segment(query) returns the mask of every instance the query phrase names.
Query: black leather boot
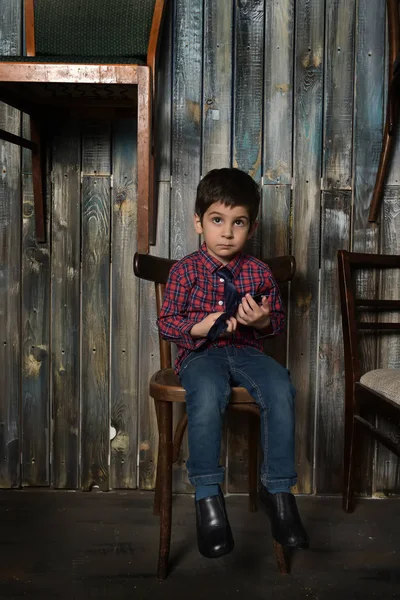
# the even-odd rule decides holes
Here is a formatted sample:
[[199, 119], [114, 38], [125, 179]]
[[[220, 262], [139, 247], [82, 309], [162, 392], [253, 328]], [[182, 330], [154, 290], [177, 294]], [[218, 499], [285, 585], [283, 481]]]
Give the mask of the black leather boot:
[[294, 495], [286, 492], [282, 492], [275, 494], [271, 494], [261, 485], [259, 495], [261, 504], [267, 513], [270, 519], [272, 536], [277, 542], [286, 547], [292, 548], [305, 549], [309, 547], [309, 538], [302, 524]]
[[227, 554], [233, 550], [234, 542], [231, 529], [226, 512], [224, 498], [220, 490], [219, 495], [207, 497], [195, 502], [196, 512], [197, 534], [198, 547], [201, 554], [208, 558], [216, 558]]

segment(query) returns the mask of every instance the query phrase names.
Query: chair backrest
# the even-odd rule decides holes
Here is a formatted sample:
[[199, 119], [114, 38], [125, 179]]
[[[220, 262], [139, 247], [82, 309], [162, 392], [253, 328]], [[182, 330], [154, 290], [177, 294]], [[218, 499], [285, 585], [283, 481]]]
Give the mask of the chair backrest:
[[[356, 278], [358, 272], [365, 270], [400, 269], [400, 255], [384, 255], [355, 253], [344, 250], [338, 250], [338, 268], [344, 345], [345, 365], [345, 376], [350, 386], [360, 379], [362, 372], [359, 347], [361, 332], [400, 332], [400, 322], [383, 322], [379, 320], [379, 315], [385, 312], [400, 311], [400, 299], [396, 300], [377, 298], [369, 299], [358, 297], [357, 293]], [[368, 314], [368, 320], [364, 319]]]
[[[135, 253], [134, 260], [134, 273], [139, 278], [147, 280], [155, 283], [156, 292], [157, 316], [159, 315], [164, 295], [165, 285], [168, 279], [170, 269], [177, 261], [158, 257], [140, 253]], [[278, 284], [293, 280], [296, 268], [296, 264], [294, 256], [288, 255], [269, 259], [261, 259], [268, 265], [272, 272], [274, 277]], [[171, 356], [171, 344], [159, 336], [160, 351], [160, 364], [162, 369], [171, 367], [172, 363]]]
[[[34, 1], [34, 30], [36, 55], [41, 56], [122, 57], [138, 57], [145, 62], [148, 49], [156, 0], [26, 0], [26, 18], [30, 15], [29, 5]], [[28, 29], [29, 23], [26, 23], [28, 40]]]

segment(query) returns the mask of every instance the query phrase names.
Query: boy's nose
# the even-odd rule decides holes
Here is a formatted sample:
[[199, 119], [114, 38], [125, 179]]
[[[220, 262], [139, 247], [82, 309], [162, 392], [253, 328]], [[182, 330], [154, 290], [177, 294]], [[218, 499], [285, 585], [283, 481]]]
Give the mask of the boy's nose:
[[226, 229], [223, 233], [223, 236], [229, 238], [233, 237], [233, 232], [231, 228]]

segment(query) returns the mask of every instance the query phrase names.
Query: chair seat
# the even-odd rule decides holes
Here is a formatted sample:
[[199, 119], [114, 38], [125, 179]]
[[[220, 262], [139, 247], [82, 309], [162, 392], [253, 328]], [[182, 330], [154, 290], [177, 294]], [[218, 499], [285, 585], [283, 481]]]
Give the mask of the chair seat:
[[[162, 401], [179, 402], [185, 402], [185, 390], [181, 385], [178, 377], [172, 368], [157, 371], [151, 379], [149, 388], [150, 390], [150, 396], [156, 400]], [[245, 388], [239, 387], [233, 387], [230, 402], [232, 404], [251, 404], [255, 405], [255, 401]]]
[[38, 63], [80, 64], [129, 64], [146, 65], [146, 57], [109, 56], [32, 56], [0, 56], [0, 62]]
[[373, 390], [381, 394], [391, 400], [400, 405], [400, 369], [376, 369], [378, 370], [373, 370], [366, 373], [360, 378], [360, 383]]

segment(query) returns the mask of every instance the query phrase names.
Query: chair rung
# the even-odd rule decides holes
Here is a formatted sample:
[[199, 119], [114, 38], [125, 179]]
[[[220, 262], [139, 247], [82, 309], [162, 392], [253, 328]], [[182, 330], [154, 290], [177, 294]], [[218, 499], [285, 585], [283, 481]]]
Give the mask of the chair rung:
[[380, 310], [385, 311], [396, 310], [400, 310], [400, 300], [391, 300], [369, 299], [371, 300], [365, 299], [356, 299], [355, 303], [358, 309], [371, 310]]
[[0, 128], [0, 139], [17, 145], [28, 149], [36, 153], [38, 149], [37, 144], [25, 138], [15, 135], [4, 130]]
[[356, 421], [369, 431], [374, 438], [381, 443], [387, 448], [398, 456], [400, 456], [400, 443], [395, 442], [385, 434], [359, 415], [355, 415], [354, 420]]
[[390, 331], [395, 331], [400, 330], [400, 323], [390, 323], [384, 322], [380, 323], [374, 322], [357, 322], [357, 329], [361, 330]]

